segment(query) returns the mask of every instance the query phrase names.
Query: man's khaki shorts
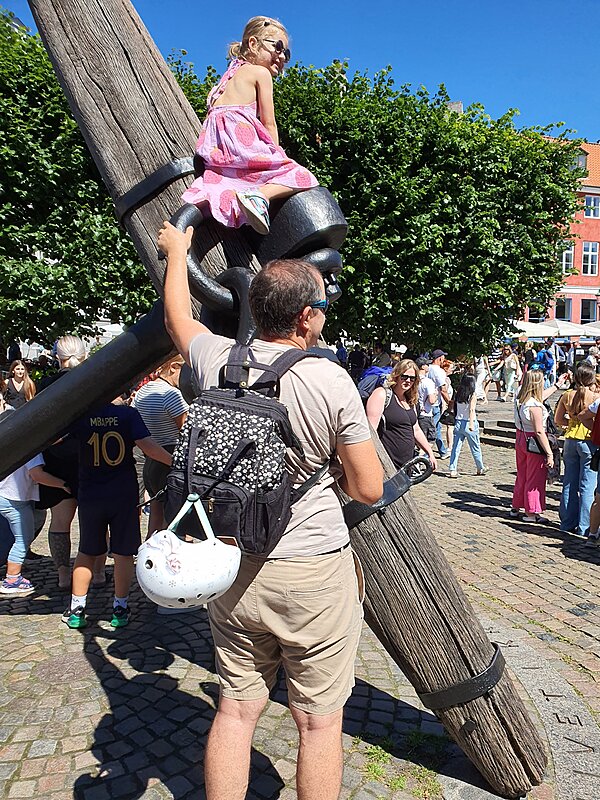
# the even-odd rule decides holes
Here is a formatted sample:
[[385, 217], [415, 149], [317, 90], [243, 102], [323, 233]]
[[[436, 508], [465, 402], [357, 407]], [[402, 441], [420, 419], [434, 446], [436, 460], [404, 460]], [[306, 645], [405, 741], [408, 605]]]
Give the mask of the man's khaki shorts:
[[239, 700], [252, 700], [265, 697], [274, 686], [280, 664], [285, 668], [289, 703], [296, 708], [312, 714], [329, 714], [343, 707], [354, 686], [354, 664], [362, 626], [363, 612], [356, 567], [351, 547], [333, 554], [265, 561], [252, 556], [243, 556], [240, 571], [234, 584], [228, 592], [208, 604], [211, 627], [216, 649], [216, 663], [223, 696]]

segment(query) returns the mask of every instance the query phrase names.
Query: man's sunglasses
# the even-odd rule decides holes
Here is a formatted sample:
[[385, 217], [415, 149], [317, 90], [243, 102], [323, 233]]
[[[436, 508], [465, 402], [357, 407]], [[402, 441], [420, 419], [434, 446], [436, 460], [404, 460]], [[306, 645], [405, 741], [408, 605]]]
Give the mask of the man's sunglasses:
[[268, 42], [274, 44], [274, 51], [278, 54], [283, 54], [285, 64], [290, 62], [291, 57], [291, 53], [290, 49], [285, 47], [282, 40], [262, 39], [263, 42]]
[[326, 299], [316, 301], [312, 303], [308, 304], [310, 308], [323, 310], [324, 315], [329, 307], [329, 298], [324, 298]]

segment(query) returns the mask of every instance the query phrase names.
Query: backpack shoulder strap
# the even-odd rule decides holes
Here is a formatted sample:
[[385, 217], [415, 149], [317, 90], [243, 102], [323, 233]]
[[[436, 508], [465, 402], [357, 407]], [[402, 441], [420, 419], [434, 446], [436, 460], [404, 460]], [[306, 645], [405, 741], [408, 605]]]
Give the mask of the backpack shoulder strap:
[[324, 358], [320, 354], [308, 351], [301, 350], [295, 347], [287, 350], [272, 363], [271, 367], [277, 374], [279, 380], [287, 371], [297, 363], [302, 360], [309, 357], [316, 358]]

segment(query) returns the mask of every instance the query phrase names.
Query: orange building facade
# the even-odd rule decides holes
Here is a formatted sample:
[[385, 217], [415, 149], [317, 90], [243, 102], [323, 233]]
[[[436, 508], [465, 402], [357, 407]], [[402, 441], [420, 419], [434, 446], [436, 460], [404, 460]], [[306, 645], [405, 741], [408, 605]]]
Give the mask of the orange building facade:
[[544, 316], [537, 316], [537, 312], [527, 310], [525, 318], [532, 322], [541, 322], [545, 319], [559, 319], [582, 324], [597, 321], [600, 327], [600, 143], [589, 144], [583, 143], [580, 163], [587, 171], [587, 176], [581, 180], [581, 189], [578, 193], [581, 200], [581, 206], [571, 227], [573, 235], [572, 246], [562, 253], [562, 267], [565, 278], [564, 284], [547, 310]]

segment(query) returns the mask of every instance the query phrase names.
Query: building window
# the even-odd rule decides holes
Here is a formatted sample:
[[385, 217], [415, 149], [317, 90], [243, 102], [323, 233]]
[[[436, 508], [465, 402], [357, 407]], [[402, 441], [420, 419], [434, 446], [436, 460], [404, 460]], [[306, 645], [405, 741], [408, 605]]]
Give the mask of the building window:
[[544, 321], [545, 317], [545, 313], [539, 306], [536, 308], [529, 307], [529, 314], [528, 321], [532, 323], [540, 323]]
[[600, 196], [590, 195], [586, 195], [585, 197], [584, 216], [587, 218], [600, 218]]
[[597, 318], [597, 301], [594, 299], [582, 299], [581, 304], [581, 324], [592, 322], [595, 322]]
[[598, 275], [598, 248], [599, 246], [597, 242], [583, 242], [582, 263], [582, 274], [595, 276]]
[[575, 167], [583, 170], [587, 171], [587, 153], [581, 149], [575, 160]]
[[571, 309], [572, 303], [571, 298], [557, 298], [555, 305], [555, 317], [557, 320], [570, 321], [571, 319]]
[[574, 246], [572, 246], [562, 252], [562, 270], [563, 274], [569, 274], [573, 272], [574, 256]]

